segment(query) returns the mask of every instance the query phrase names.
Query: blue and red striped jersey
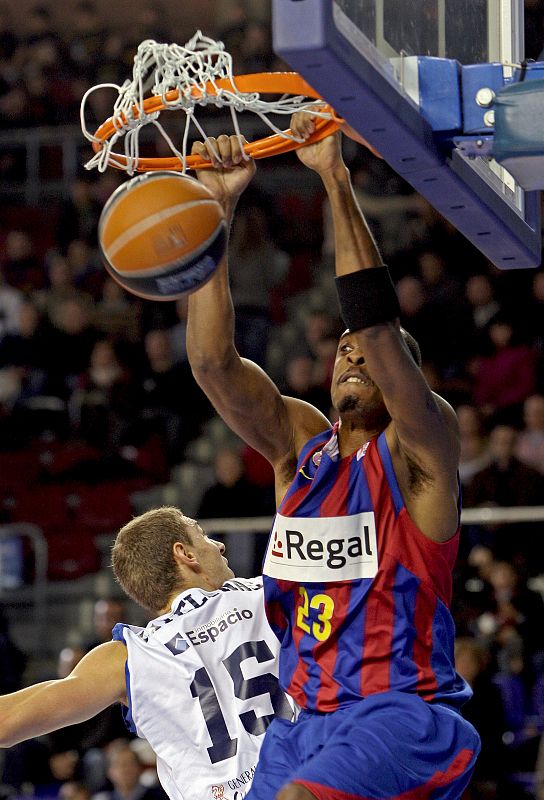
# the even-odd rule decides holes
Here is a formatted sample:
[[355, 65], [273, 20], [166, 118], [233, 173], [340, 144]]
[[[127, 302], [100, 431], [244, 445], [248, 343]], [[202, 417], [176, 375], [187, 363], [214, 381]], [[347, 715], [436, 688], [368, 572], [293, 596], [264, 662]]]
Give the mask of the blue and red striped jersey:
[[370, 695], [393, 690], [416, 693], [427, 701], [441, 701], [459, 707], [470, 697], [471, 690], [454, 669], [454, 623], [449, 609], [452, 585], [452, 571], [458, 548], [459, 533], [443, 544], [427, 539], [409, 516], [398, 485], [384, 432], [349, 457], [339, 458], [336, 427], [312, 438], [300, 453], [296, 475], [282, 502], [274, 521], [263, 568], [267, 617], [280, 642], [280, 683], [302, 708], [327, 712]]

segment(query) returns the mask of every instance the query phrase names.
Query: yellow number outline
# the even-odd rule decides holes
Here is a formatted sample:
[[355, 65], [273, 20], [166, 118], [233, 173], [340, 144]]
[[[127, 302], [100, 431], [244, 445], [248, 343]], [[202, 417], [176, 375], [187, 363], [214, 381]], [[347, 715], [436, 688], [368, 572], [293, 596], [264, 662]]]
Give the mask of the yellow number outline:
[[[326, 641], [331, 634], [332, 628], [331, 622], [334, 612], [334, 602], [332, 598], [325, 594], [316, 594], [310, 599], [307, 590], [303, 587], [299, 587], [299, 594], [302, 598], [302, 602], [297, 611], [297, 626], [305, 632], [319, 641]], [[305, 620], [309, 620], [311, 608], [320, 611], [317, 615], [317, 621], [313, 621], [311, 625]]]
[[302, 598], [302, 604], [298, 607], [297, 614], [297, 626], [308, 634], [311, 634], [311, 630], [309, 625], [304, 620], [309, 617], [309, 597], [305, 587], [299, 587], [299, 594]]

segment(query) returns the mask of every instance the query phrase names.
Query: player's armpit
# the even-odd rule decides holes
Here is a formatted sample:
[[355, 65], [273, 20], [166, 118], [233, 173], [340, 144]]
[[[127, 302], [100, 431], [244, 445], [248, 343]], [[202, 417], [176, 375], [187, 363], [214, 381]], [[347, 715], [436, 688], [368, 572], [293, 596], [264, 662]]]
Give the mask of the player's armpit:
[[414, 423], [403, 420], [388, 427], [386, 436], [396, 475], [408, 513], [420, 531], [433, 541], [444, 542], [453, 536], [459, 525], [459, 492], [457, 470], [459, 446], [455, 414], [449, 405], [441, 398], [430, 393], [430, 397], [435, 406], [431, 414], [437, 415], [437, 420], [422, 420]]
[[119, 642], [109, 642], [96, 648], [86, 655], [67, 678], [44, 682], [13, 693], [0, 697], [0, 747], [9, 747], [20, 742], [90, 718], [108, 706], [125, 699], [125, 668], [127, 653], [125, 645]]

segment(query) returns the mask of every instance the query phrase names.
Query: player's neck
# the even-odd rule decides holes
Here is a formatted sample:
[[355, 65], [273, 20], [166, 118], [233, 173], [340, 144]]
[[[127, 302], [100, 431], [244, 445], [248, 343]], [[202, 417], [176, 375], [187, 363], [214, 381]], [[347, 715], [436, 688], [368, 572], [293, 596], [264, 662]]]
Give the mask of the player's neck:
[[185, 582], [177, 587], [171, 594], [167, 603], [163, 609], [158, 614], [158, 616], [169, 613], [176, 598], [183, 593], [195, 589], [200, 589], [206, 592], [212, 592], [217, 590], [222, 584], [213, 579], [208, 577], [206, 573], [203, 573], [189, 583]]
[[342, 418], [340, 426], [338, 430], [338, 445], [340, 457], [345, 457], [356, 451], [372, 439], [378, 436], [384, 428], [379, 426], [371, 425], [367, 425], [359, 418], [348, 416]]

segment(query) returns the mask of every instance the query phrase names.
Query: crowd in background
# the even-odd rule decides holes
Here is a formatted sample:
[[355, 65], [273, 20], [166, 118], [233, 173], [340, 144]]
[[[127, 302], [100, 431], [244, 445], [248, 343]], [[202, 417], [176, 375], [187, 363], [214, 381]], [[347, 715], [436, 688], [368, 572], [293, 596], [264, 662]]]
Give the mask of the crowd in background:
[[[159, 42], [176, 42], [183, 44], [191, 38], [195, 30], [184, 24], [184, 14], [173, 14], [161, 2], [135, 3], [121, 25], [113, 25], [91, 0], [77, 0], [67, 7], [61, 31], [55, 6], [49, 2], [36, 3], [25, 17], [23, 29], [16, 33], [13, 27], [13, 10], [7, 2], [0, 3], [0, 129], [46, 125], [73, 124], [78, 120], [80, 98], [90, 86], [99, 83], [122, 83], [131, 72], [134, 54], [141, 41], [152, 38]], [[222, 41], [233, 58], [236, 73], [269, 71], [276, 60], [271, 47], [270, 27], [262, 20], [251, 15], [251, 8], [240, 0], [229, 5], [226, 26], [204, 32]]]
[[[133, 514], [177, 487], [181, 471], [192, 464], [202, 469], [181, 507], [202, 518], [273, 515], [272, 471], [258, 454], [225, 434], [191, 375], [185, 348], [186, 298], [174, 303], [143, 302], [125, 293], [106, 275], [97, 250], [97, 221], [105, 201], [120, 181], [118, 174], [78, 175], [68, 195], [46, 209], [9, 208], [0, 225], [0, 523], [27, 521], [40, 525], [50, 546], [49, 579], [76, 578], [100, 568], [96, 536], [113, 532]], [[346, 148], [358, 199], [396, 282], [403, 324], [420, 343], [427, 380], [457, 410], [461, 431], [461, 478], [465, 507], [544, 505], [544, 271], [501, 272], [491, 265], [381, 161], [362, 149]], [[466, 710], [485, 742], [469, 798], [544, 797], [544, 607], [539, 579], [544, 573], [541, 523], [464, 527], [455, 583], [458, 668], [476, 692]], [[324, 197], [293, 156], [289, 164], [296, 178], [282, 193], [269, 191], [263, 179], [242, 198], [233, 230], [230, 257], [238, 350], [267, 369], [284, 393], [312, 402], [334, 421], [329, 388], [340, 323], [332, 290], [333, 256], [331, 224]], [[146, 37], [168, 40], [156, 9], [147, 3], [126, 28], [109, 29], [90, 1], [74, 4], [70, 35], [55, 29], [47, 3], [32, 8], [24, 31], [12, 32], [8, 6], [0, 7], [0, 129], [75, 123], [82, 92], [98, 81], [122, 81], [130, 68], [136, 44]], [[116, 708], [101, 719], [11, 750], [1, 770], [0, 796], [32, 794], [64, 800], [151, 800], [159, 794], [149, 752], [127, 739]], [[224, 40], [241, 73], [274, 68], [268, 25], [251, 15], [251, 3], [233, 3], [230, 26], [205, 32]], [[0, 691], [11, 691], [21, 683], [26, 658], [0, 623]], [[98, 624], [96, 640], [60, 652], [58, 675], [66, 674], [92, 644], [109, 639], [111, 624], [123, 617], [123, 607], [104, 598], [105, 626]], [[527, 56], [537, 58], [543, 45], [544, 3], [526, 0]], [[0, 176], [14, 177], [14, 163], [0, 149]], [[32, 564], [23, 552], [20, 581], [31, 580]], [[262, 547], [257, 546], [247, 570], [259, 571]]]

